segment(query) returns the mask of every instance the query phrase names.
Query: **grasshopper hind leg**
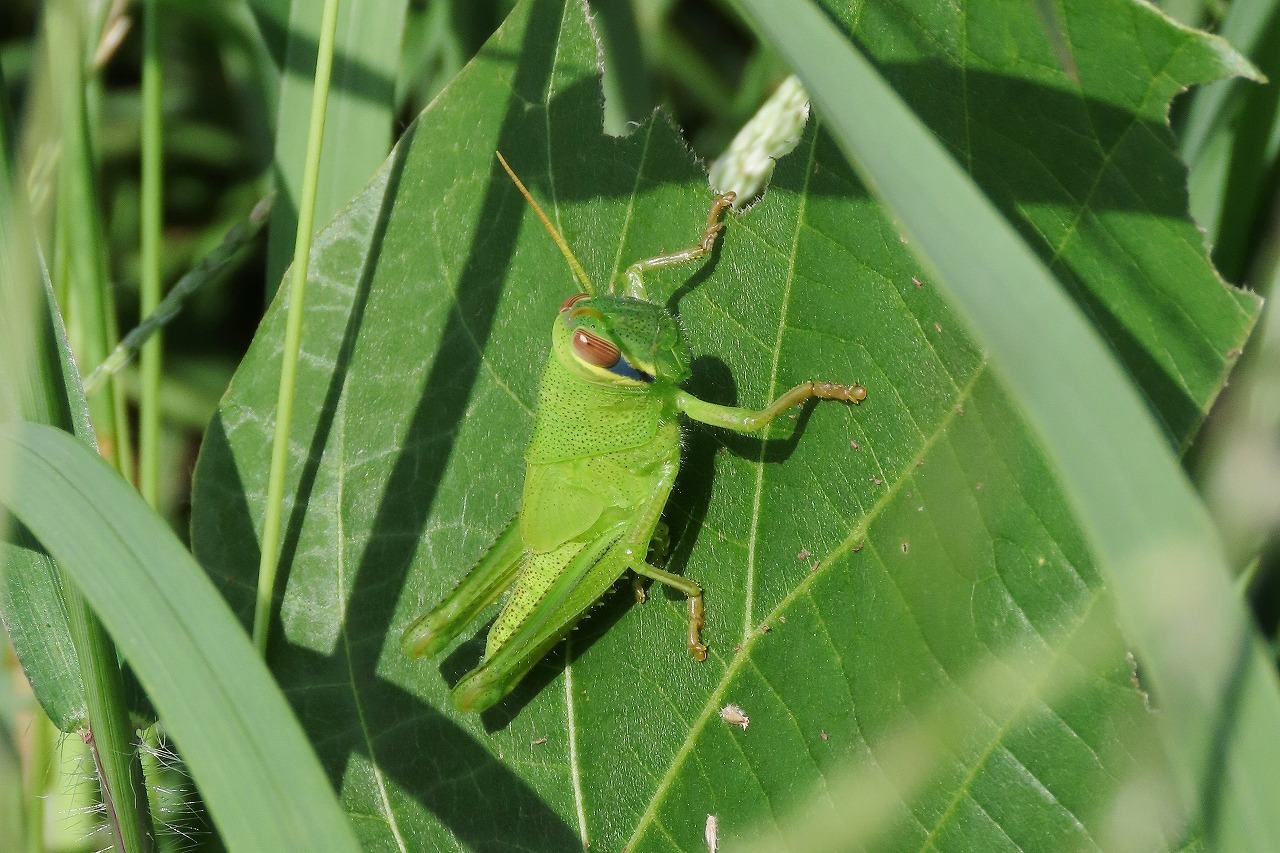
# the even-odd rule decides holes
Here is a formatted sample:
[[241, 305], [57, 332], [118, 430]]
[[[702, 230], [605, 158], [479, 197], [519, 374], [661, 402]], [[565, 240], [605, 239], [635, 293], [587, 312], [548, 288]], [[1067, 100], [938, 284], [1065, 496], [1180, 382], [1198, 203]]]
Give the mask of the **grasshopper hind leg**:
[[[584, 546], [570, 542], [573, 553], [557, 574], [537, 595], [537, 605], [533, 611], [504, 623], [502, 614], [490, 630], [485, 656], [477, 667], [464, 675], [450, 693], [456, 708], [465, 711], [483, 711], [500, 701], [556, 643], [560, 642], [616, 577], [604, 559], [608, 551], [616, 547], [623, 531], [619, 525], [612, 531], [605, 531], [592, 542]], [[607, 580], [599, 575], [604, 568]]]
[[[658, 568], [665, 566], [670, 546], [670, 534], [669, 527], [664, 521], [659, 521], [651, 537], [646, 562]], [[635, 599], [639, 603], [644, 603], [647, 599], [643, 578], [638, 572], [632, 575], [631, 581]]]
[[517, 514], [477, 563], [434, 609], [415, 620], [402, 635], [401, 644], [405, 652], [413, 657], [432, 657], [441, 651], [512, 584], [519, 570], [523, 551]]
[[688, 608], [689, 620], [687, 638], [687, 642], [690, 653], [697, 661], [706, 661], [708, 648], [701, 640], [701, 629], [705, 627], [703, 593], [701, 586], [689, 579], [653, 566], [647, 563], [640, 563], [632, 566], [637, 575], [647, 577], [678, 590], [686, 595], [689, 603]]

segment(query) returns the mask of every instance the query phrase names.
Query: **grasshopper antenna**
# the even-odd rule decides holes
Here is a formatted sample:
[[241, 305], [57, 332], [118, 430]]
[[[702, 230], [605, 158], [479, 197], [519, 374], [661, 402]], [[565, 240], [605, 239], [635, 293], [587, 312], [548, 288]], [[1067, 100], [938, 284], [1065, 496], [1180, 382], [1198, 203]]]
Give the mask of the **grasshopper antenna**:
[[583, 286], [585, 292], [590, 295], [594, 295], [595, 288], [578, 260], [563, 237], [551, 222], [537, 202], [514, 172], [500, 152], [495, 151], [497, 158], [508, 175], [525, 199], [530, 205], [539, 219], [563, 254], [575, 276]]

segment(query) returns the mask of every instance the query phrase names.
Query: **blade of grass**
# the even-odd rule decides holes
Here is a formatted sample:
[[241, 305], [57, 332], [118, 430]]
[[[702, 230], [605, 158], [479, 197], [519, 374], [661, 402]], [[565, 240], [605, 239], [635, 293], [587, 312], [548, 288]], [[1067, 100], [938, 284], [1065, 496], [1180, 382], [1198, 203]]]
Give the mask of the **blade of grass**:
[[285, 699], [207, 576], [159, 517], [104, 462], [66, 433], [40, 424], [0, 425], [0, 456], [8, 463], [0, 483], [0, 501], [45, 544], [56, 561], [78, 583], [103, 619], [182, 752], [228, 850], [356, 851], [355, 839], [321, 767]]
[[[92, 431], [83, 401], [73, 411], [63, 377], [70, 374], [69, 351], [60, 325], [53, 322], [52, 296], [37, 257], [32, 211], [16, 182], [19, 171], [13, 158], [16, 148], [4, 74], [0, 68], [0, 135], [6, 143], [0, 149], [0, 220], [11, 224], [0, 236], [0, 352], [6, 380], [0, 384], [0, 420], [21, 419], [60, 425], [76, 433], [92, 447]], [[29, 537], [19, 544], [0, 543], [0, 616], [38, 701], [60, 729], [70, 732], [87, 725], [84, 687], [66, 616], [66, 605], [57, 568]], [[32, 108], [28, 132], [40, 124], [40, 112]], [[48, 296], [42, 305], [35, 281], [44, 285]]]
[[[143, 20], [142, 118], [141, 141], [141, 200], [140, 315], [146, 318], [154, 313], [161, 299], [161, 237], [163, 213], [163, 160], [162, 101], [163, 73], [160, 60], [158, 35], [159, 19], [158, 0], [145, 0]], [[139, 398], [139, 459], [138, 486], [143, 497], [153, 508], [158, 506], [160, 435], [159, 389], [162, 369], [162, 336], [158, 330], [142, 348], [141, 357], [142, 380]]]
[[[1242, 89], [1263, 82], [1261, 76], [1254, 76], [1244, 80], [1225, 80], [1198, 88], [1191, 96], [1191, 103], [1180, 139], [1180, 146], [1185, 159], [1193, 168], [1203, 155], [1212, 135], [1229, 127], [1230, 123], [1225, 117], [1232, 100], [1238, 98]], [[1260, 48], [1274, 26], [1270, 26], [1280, 5], [1276, 0], [1239, 0], [1227, 6], [1227, 14], [1218, 32], [1236, 48], [1250, 57], [1266, 61], [1273, 58]]]
[[637, 19], [637, 11], [630, 0], [608, 0], [594, 4], [595, 24], [603, 55], [602, 86], [604, 93], [604, 131], [611, 136], [627, 136], [630, 124], [644, 121], [657, 105], [648, 57], [642, 45]]
[[27, 820], [27, 840], [31, 853], [43, 853], [47, 848], [45, 844], [45, 816], [47, 811], [48, 783], [54, 772], [56, 727], [42, 710], [38, 708], [34, 711], [31, 729], [29, 772], [24, 793], [25, 799], [24, 810]]
[[1247, 275], [1259, 235], [1269, 213], [1268, 204], [1276, 182], [1275, 169], [1279, 155], [1280, 98], [1274, 85], [1262, 85], [1262, 73], [1274, 79], [1280, 74], [1280, 28], [1275, 23], [1280, 4], [1277, 0], [1239, 0], [1230, 4], [1220, 33], [1259, 66], [1247, 79], [1222, 80], [1199, 88], [1192, 93], [1179, 140], [1182, 153], [1191, 170], [1188, 182], [1191, 213], [1203, 228], [1218, 267], [1229, 280], [1240, 281]]
[[266, 652], [279, 555], [284, 483], [287, 471], [289, 434], [291, 428], [309, 258], [314, 226], [327, 107], [339, 6], [338, 0], [325, 0], [309, 125], [307, 150], [288, 295], [288, 310], [263, 529], [257, 593], [253, 629], [254, 645], [264, 657]]
[[1120, 627], [1137, 652], [1161, 705], [1165, 743], [1187, 807], [1202, 815], [1211, 846], [1220, 849], [1280, 849], [1280, 773], [1280, 695], [1275, 672], [1230, 581], [1218, 535], [1153, 418], [1101, 340], [1041, 262], [932, 135], [850, 42], [811, 3], [737, 0], [753, 22], [793, 66], [865, 184], [894, 215], [922, 261], [986, 347], [994, 365], [1053, 460], [1113, 596]]
[[[18, 681], [10, 679], [9, 667], [6, 660], [4, 665], [0, 665], [0, 849], [19, 851], [29, 849], [25, 839], [28, 833], [28, 823], [24, 809], [30, 802], [30, 788], [24, 781], [22, 760], [15, 734], [26, 720], [19, 720], [19, 698], [15, 690]], [[6, 648], [0, 644], [0, 653]]]
[[[46, 19], [47, 49], [52, 92], [58, 103], [60, 153], [55, 244], [55, 267], [69, 278], [64, 289], [70, 296], [70, 304], [66, 306], [72, 347], [79, 359], [88, 364], [98, 364], [115, 343], [115, 310], [109, 278], [101, 211], [98, 207], [91, 132], [86, 102], [86, 79], [81, 59], [84, 55], [78, 5], [70, 0], [58, 0], [47, 5]], [[103, 453], [122, 473], [131, 471], [128, 431], [123, 392], [116, 382], [109, 385], [107, 397], [90, 409]]]
[[[387, 0], [377, 3], [344, 3], [337, 24], [331, 91], [327, 93], [326, 119], [329, 135], [321, 163], [321, 178], [316, 190], [315, 221], [323, 223], [364, 184], [385, 159], [392, 141], [395, 85], [407, 0]], [[294, 2], [288, 11], [288, 39], [276, 122], [275, 177], [279, 199], [269, 224], [267, 274], [268, 299], [274, 294], [293, 252], [301, 214], [305, 176], [305, 158], [309, 143], [309, 117], [318, 80], [309, 73], [317, 64], [317, 45], [323, 37], [320, 3]], [[271, 4], [256, 3], [262, 13]]]
[[[1239, 585], [1248, 592], [1255, 583], [1264, 588], [1276, 570], [1275, 560], [1267, 552], [1280, 527], [1280, 497], [1275, 486], [1280, 477], [1280, 315], [1269, 298], [1258, 326], [1204, 435], [1195, 470], [1209, 509], [1221, 529], [1233, 566], [1240, 567]], [[1270, 223], [1251, 262], [1249, 284], [1259, 293], [1275, 294], [1280, 286], [1280, 200], [1272, 191]]]

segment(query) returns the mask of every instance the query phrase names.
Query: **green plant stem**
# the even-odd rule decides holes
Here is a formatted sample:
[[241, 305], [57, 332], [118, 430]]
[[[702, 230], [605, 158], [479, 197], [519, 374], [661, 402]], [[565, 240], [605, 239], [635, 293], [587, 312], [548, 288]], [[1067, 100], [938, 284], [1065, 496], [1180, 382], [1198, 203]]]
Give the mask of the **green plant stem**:
[[[52, 93], [57, 101], [61, 155], [59, 171], [55, 245], [56, 267], [65, 271], [69, 301], [64, 306], [76, 355], [85, 363], [98, 364], [114, 343], [115, 313], [108, 273], [102, 218], [98, 205], [87, 103], [79, 6], [72, 0], [59, 0], [49, 4], [46, 18], [48, 59]], [[107, 398], [90, 408], [103, 455], [127, 477], [131, 475], [128, 429], [122, 389], [112, 382]]]
[[[144, 317], [151, 315], [159, 304], [161, 293], [161, 236], [163, 209], [162, 71], [158, 46], [158, 0], [146, 0], [143, 21], [142, 119], [140, 315]], [[142, 381], [139, 398], [139, 462], [138, 485], [143, 498], [154, 508], [158, 508], [160, 429], [159, 389], [162, 367], [162, 336], [158, 329], [140, 351]]]
[[310, 116], [307, 151], [299, 209], [299, 219], [289, 280], [288, 309], [267, 493], [253, 630], [254, 647], [265, 657], [279, 555], [284, 485], [288, 459], [288, 441], [291, 428], [309, 257], [311, 245], [327, 104], [332, 67], [339, 0], [325, 0]]
[[186, 298], [222, 273], [242, 249], [256, 237], [268, 218], [274, 197], [269, 195], [256, 204], [248, 218], [232, 227], [221, 242], [171, 287], [168, 293], [150, 313], [145, 315], [137, 327], [128, 332], [105, 359], [89, 374], [84, 383], [86, 395], [93, 395], [107, 379], [119, 373], [148, 340], [179, 314]]
[[45, 853], [46, 849], [44, 834], [45, 810], [47, 782], [52, 765], [54, 733], [56, 729], [43, 710], [36, 706], [30, 728], [30, 750], [28, 762], [28, 771], [24, 784], [24, 794], [23, 813], [25, 817], [25, 839], [29, 853]]

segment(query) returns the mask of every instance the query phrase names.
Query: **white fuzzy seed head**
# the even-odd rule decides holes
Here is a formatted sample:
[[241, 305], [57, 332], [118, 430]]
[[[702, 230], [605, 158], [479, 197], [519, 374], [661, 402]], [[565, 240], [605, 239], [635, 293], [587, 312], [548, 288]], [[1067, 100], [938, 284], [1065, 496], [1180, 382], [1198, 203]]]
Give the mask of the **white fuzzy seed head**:
[[712, 190], [717, 193], [736, 192], [733, 210], [739, 209], [759, 195], [771, 176], [777, 159], [792, 151], [800, 140], [809, 116], [809, 98], [798, 78], [793, 75], [785, 80], [735, 137], [728, 149], [712, 166], [708, 178]]

